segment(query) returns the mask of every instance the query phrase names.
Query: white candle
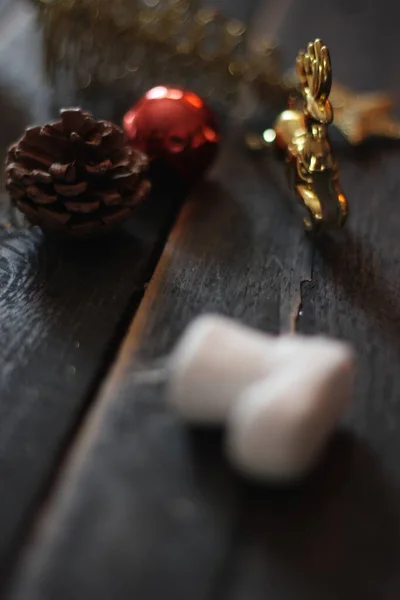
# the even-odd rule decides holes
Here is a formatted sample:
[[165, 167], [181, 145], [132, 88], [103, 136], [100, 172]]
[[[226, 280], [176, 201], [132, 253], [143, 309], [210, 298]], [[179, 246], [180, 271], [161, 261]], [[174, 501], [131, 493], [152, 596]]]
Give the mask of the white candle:
[[232, 404], [245, 387], [258, 379], [264, 378], [268, 371], [268, 357], [272, 355], [275, 343], [274, 338], [243, 326], [231, 320], [217, 316], [211, 315], [197, 318], [186, 330], [171, 357], [169, 368], [167, 397], [170, 403], [184, 419], [192, 423], [209, 424], [222, 424]]
[[198, 424], [218, 424], [226, 426], [226, 452], [233, 464], [244, 473], [253, 477], [287, 479], [299, 477], [312, 467], [349, 400], [353, 373], [353, 353], [347, 344], [326, 338], [291, 335], [276, 337], [257, 332], [228, 319], [216, 316], [205, 316], [197, 319], [189, 326], [171, 356], [168, 374], [168, 401], [187, 422]]
[[[232, 406], [226, 426], [226, 447], [229, 458], [240, 471], [255, 478], [283, 479], [290, 480], [298, 478], [311, 469], [317, 461], [326, 443], [349, 401], [353, 377], [353, 355], [346, 345], [321, 338], [304, 340], [303, 350], [294, 354], [285, 368], [280, 368], [273, 374], [247, 388]], [[288, 349], [294, 340], [285, 339], [284, 343]]]

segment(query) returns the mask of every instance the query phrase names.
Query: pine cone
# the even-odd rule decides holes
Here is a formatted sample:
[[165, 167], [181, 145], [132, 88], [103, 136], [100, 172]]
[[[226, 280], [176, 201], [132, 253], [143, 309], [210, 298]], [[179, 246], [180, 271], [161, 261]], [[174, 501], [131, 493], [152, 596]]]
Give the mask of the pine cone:
[[89, 114], [77, 109], [61, 110], [61, 121], [28, 129], [20, 140], [9, 150], [6, 165], [6, 186], [14, 203], [26, 216], [29, 221], [47, 231], [52, 231], [63, 235], [85, 237], [102, 233], [126, 219], [149, 192], [150, 184], [146, 178], [147, 160], [142, 154], [125, 145], [123, 131], [111, 122], [97, 121]]

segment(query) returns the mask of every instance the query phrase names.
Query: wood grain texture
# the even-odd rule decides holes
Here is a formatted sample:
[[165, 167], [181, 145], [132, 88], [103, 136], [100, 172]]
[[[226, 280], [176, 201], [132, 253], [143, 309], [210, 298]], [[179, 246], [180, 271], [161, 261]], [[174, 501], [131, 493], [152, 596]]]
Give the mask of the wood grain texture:
[[[299, 321], [299, 329], [308, 333], [323, 332], [351, 340], [358, 352], [358, 370], [353, 403], [346, 420], [347, 435], [336, 439], [318, 472], [298, 490], [280, 494], [267, 491], [250, 491], [244, 503], [245, 522], [236, 558], [231, 567], [230, 590], [225, 596], [230, 600], [251, 596], [255, 600], [271, 597], [284, 600], [319, 598], [351, 600], [361, 598], [395, 599], [400, 593], [399, 563], [400, 559], [399, 432], [399, 317], [397, 307], [399, 291], [398, 215], [394, 215], [393, 200], [400, 188], [398, 174], [399, 151], [388, 150], [372, 162], [348, 163], [342, 160], [342, 170], [352, 202], [352, 220], [346, 233], [340, 239], [328, 238], [317, 244], [312, 281], [302, 285], [302, 315]], [[384, 217], [390, 213], [390, 222]]]
[[[263, 180], [236, 138], [227, 142], [213, 180], [197, 190], [182, 210], [120, 355], [117, 365], [100, 399], [100, 405], [90, 417], [54, 502], [49, 505], [28, 562], [15, 577], [19, 583], [11, 598], [101, 598], [137, 596], [144, 599], [159, 597], [203, 599], [217, 597], [224, 580], [224, 571], [240, 519], [240, 489], [220, 455], [220, 449], [213, 436], [193, 439], [165, 405], [159, 385], [150, 382], [163, 374], [164, 357], [188, 322], [203, 310], [221, 312], [268, 331], [278, 331], [280, 321], [289, 325], [293, 311], [297, 313], [302, 272], [310, 249], [302, 233], [288, 214], [280, 195], [267, 179]], [[197, 472], [199, 459], [203, 473]], [[177, 504], [183, 510], [172, 511]]]
[[[114, 367], [84, 425], [12, 580], [8, 600], [74, 600], [122, 598], [193, 600], [392, 600], [400, 594], [399, 401], [399, 232], [400, 150], [396, 144], [370, 145], [358, 152], [342, 147], [340, 154], [343, 183], [351, 203], [351, 218], [346, 232], [311, 243], [302, 232], [275, 185], [275, 163], [269, 159], [252, 160], [241, 148], [240, 135], [229, 138], [210, 182], [199, 188], [183, 208]], [[241, 482], [229, 469], [222, 456], [219, 437], [210, 432], [189, 432], [164, 405], [163, 384], [167, 355], [181, 332], [196, 314], [210, 311], [226, 314], [265, 331], [275, 332], [296, 327], [306, 333], [322, 332], [351, 340], [360, 353], [355, 398], [342, 432], [333, 441], [318, 469], [300, 486], [286, 491]], [[398, 92], [399, 66], [386, 35], [392, 33], [399, 9], [391, 3], [357, 3], [357, 11], [342, 3], [327, 3], [323, 12], [314, 0], [294, 3], [281, 24], [281, 32], [291, 33], [285, 48], [293, 55], [309, 36], [321, 35], [333, 48], [333, 63], [341, 77], [364, 90], [382, 84]], [[393, 12], [380, 30], [384, 10]]]
[[2, 533], [0, 547], [1, 564], [5, 565], [25, 523], [46, 485], [58, 458], [75, 427], [99, 377], [110, 359], [129, 319], [139, 302], [156, 257], [157, 243], [170, 216], [163, 220], [160, 210], [160, 222], [141, 220], [137, 229], [114, 240], [104, 240], [89, 247], [63, 248], [45, 240], [37, 231], [7, 231], [0, 239], [0, 271], [2, 290], [0, 301], [2, 347], [0, 356], [2, 384], [0, 408], [1, 431], [0, 452], [0, 478], [6, 485], [0, 499], [0, 516]]
[[398, 567], [400, 558], [399, 499], [398, 483], [384, 469], [381, 461], [384, 455], [371, 448], [368, 438], [361, 439], [350, 432], [336, 436], [319, 468], [298, 488], [287, 490], [276, 490], [264, 488], [248, 488], [246, 498], [243, 503], [243, 521], [235, 556], [227, 570], [226, 587], [221, 598], [231, 600], [250, 598], [257, 600], [269, 598], [280, 600], [354, 600], [383, 598], [390, 600], [399, 595], [400, 583]]
[[[302, 283], [302, 307], [297, 329], [307, 333], [323, 332], [350, 340], [358, 351], [358, 366], [354, 401], [346, 419], [346, 433], [335, 440], [319, 470], [298, 489], [285, 492], [249, 489], [243, 506], [244, 520], [239, 544], [227, 578], [228, 588], [223, 598], [230, 600], [273, 598], [277, 600], [326, 599], [330, 600], [393, 599], [400, 595], [398, 567], [400, 560], [399, 434], [400, 398], [399, 344], [400, 326], [398, 303], [400, 288], [400, 269], [398, 236], [400, 213], [398, 204], [400, 151], [397, 144], [371, 143], [357, 151], [343, 147], [339, 154], [342, 181], [351, 204], [350, 220], [343, 234], [327, 236], [316, 242], [311, 281]], [[398, 43], [390, 33], [398, 20], [398, 6], [390, 2], [354, 4], [354, 15], [349, 4], [328, 3], [323, 21], [315, 1], [295, 4], [281, 28], [289, 47], [297, 45], [304, 30], [309, 37], [320, 36], [331, 46], [334, 71], [347, 85], [366, 90], [382, 87], [399, 95]], [[308, 16], [301, 31], [297, 24], [305, 12]]]
[[[38, 504], [49, 485], [50, 479], [61, 455], [117, 348], [120, 340], [141, 298], [173, 218], [177, 200], [176, 196], [155, 193], [154, 199], [138, 213], [137, 221], [115, 236], [90, 243], [62, 245], [47, 239], [35, 228], [26, 230], [14, 217], [8, 206], [6, 196], [2, 194], [0, 242], [0, 448], [0, 585], [7, 573]], [[27, 123], [44, 122], [49, 118], [50, 94], [40, 74], [40, 49], [34, 28], [32, 11], [18, 2], [6, 11], [4, 38], [0, 38], [0, 109], [3, 113], [0, 135], [0, 159], [3, 160], [6, 146], [20, 134]]]

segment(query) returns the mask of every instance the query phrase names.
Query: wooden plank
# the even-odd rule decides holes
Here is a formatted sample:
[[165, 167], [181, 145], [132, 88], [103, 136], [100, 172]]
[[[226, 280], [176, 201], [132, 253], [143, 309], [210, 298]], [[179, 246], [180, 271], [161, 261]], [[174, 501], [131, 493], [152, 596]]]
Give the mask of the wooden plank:
[[[154, 215], [138, 222], [137, 227], [119, 238], [68, 250], [45, 241], [38, 232], [8, 232], [0, 238], [0, 260], [2, 291], [0, 300], [2, 348], [1, 352], [2, 384], [0, 407], [0, 478], [5, 484], [0, 500], [0, 518], [2, 533], [0, 545], [0, 560], [5, 569], [25, 525], [47, 485], [51, 474], [64, 448], [116, 350], [126, 327], [142, 296], [145, 285], [157, 260], [158, 244], [165, 233], [170, 216], [160, 210], [158, 222], [153, 220]], [[165, 210], [172, 205], [165, 197]]]
[[398, 241], [400, 213], [396, 200], [400, 192], [400, 148], [379, 145], [353, 156], [341, 156], [341, 173], [351, 204], [351, 220], [342, 235], [325, 237], [317, 243], [311, 282], [303, 282], [301, 298], [302, 308], [298, 324], [299, 330], [306, 333], [322, 332], [351, 341], [358, 353], [357, 375], [353, 402], [345, 421], [345, 432], [335, 439], [321, 466], [304, 484], [293, 490], [283, 491], [249, 487], [243, 502], [243, 520], [232, 562], [227, 570], [226, 587], [222, 600], [263, 599], [284, 600], [335, 600], [374, 599], [390, 600], [400, 595], [400, 496], [399, 433], [400, 411], [400, 315], [398, 305], [400, 290], [400, 255]]
[[[302, 284], [302, 307], [297, 329], [307, 333], [321, 332], [350, 340], [358, 351], [358, 370], [353, 404], [346, 420], [346, 433], [335, 439], [322, 465], [301, 487], [287, 491], [249, 488], [243, 505], [243, 523], [234, 557], [227, 572], [224, 600], [260, 599], [287, 600], [320, 600], [390, 599], [399, 597], [400, 525], [399, 466], [400, 376], [400, 315], [398, 305], [400, 289], [400, 256], [398, 238], [400, 211], [397, 199], [400, 192], [399, 144], [376, 143], [358, 151], [343, 148], [339, 156], [343, 185], [350, 200], [350, 220], [343, 234], [327, 236], [316, 244], [312, 280]], [[282, 28], [282, 35], [290, 45], [297, 44], [303, 31], [297, 26], [302, 14], [310, 15], [303, 27], [309, 37], [319, 35], [332, 46], [333, 67], [347, 83], [365, 90], [383, 87], [399, 93], [399, 66], [396, 60], [398, 41], [390, 34], [398, 17], [398, 6], [391, 3], [359, 3], [357, 15], [346, 13], [351, 4], [327, 4], [322, 17], [314, 0], [297, 4]]]
[[[241, 146], [239, 137], [228, 140], [213, 179], [194, 194], [184, 208], [173, 231], [97, 408], [91, 413], [55, 496], [49, 504], [25, 560], [15, 576], [15, 586], [9, 598], [75, 598], [139, 597], [143, 600], [159, 597], [201, 600], [217, 596], [240, 516], [240, 488], [221, 457], [219, 446], [212, 435], [194, 439], [165, 405], [159, 381], [164, 375], [165, 357], [187, 323], [199, 312], [215, 311], [230, 315], [265, 330], [278, 331], [280, 318], [287, 325], [298, 308], [300, 283], [298, 277], [308, 255], [308, 246], [302, 233], [287, 213], [282, 198], [266, 176], [264, 180]], [[287, 314], [280, 315], [281, 297], [289, 291], [293, 301], [286, 300]]]
[[[182, 212], [113, 371], [52, 496], [14, 578], [9, 598], [13, 600], [130, 597], [152, 600], [156, 597], [249, 599], [389, 599], [398, 596], [399, 528], [397, 412], [398, 384], [398, 322], [396, 306], [399, 279], [396, 247], [398, 224], [393, 199], [398, 191], [398, 150], [389, 148], [377, 158], [375, 154], [342, 155], [343, 180], [352, 202], [353, 214], [348, 234], [319, 244], [313, 264], [313, 277], [310, 283], [312, 249], [284, 208], [281, 197], [268, 178], [267, 165], [259, 167], [240, 151], [238, 139], [228, 141], [215, 175], [217, 183], [199, 190]], [[358, 394], [348, 423], [351, 433], [336, 439], [322, 467], [302, 487], [288, 491], [244, 486], [232, 477], [219, 453], [218, 442], [213, 436], [192, 437], [163, 404], [162, 382], [167, 353], [186, 324], [199, 312], [218, 311], [265, 330], [291, 329], [297, 321], [300, 331], [322, 331], [352, 339], [364, 355], [357, 381]], [[350, 62], [349, 54], [342, 55], [342, 71]]]
[[[119, 235], [98, 241], [67, 246], [48, 241], [38, 230], [21, 228], [8, 209], [5, 195], [2, 196], [0, 243], [0, 478], [0, 584], [6, 575], [25, 534], [26, 527], [48, 487], [57, 462], [115, 353], [142, 296], [174, 216], [177, 202], [176, 196], [156, 192], [153, 200], [142, 210], [135, 223], [127, 228]], [[2, 122], [0, 132], [0, 160], [3, 161], [6, 146], [19, 135], [28, 123], [43, 122], [49, 118], [50, 94], [41, 76], [39, 44], [34, 32], [32, 12], [17, 1], [1, 23], [10, 27], [0, 39], [0, 105]]]
[[359, 438], [351, 433], [336, 436], [320, 468], [307, 481], [297, 488], [284, 491], [264, 488], [249, 489], [243, 504], [243, 520], [233, 558], [226, 570], [225, 586], [220, 598], [234, 600], [249, 598], [253, 600], [319, 600], [390, 599], [398, 597], [400, 588], [398, 566], [400, 558], [400, 502], [398, 484], [384, 469], [381, 461], [383, 454], [378, 455], [368, 440]]

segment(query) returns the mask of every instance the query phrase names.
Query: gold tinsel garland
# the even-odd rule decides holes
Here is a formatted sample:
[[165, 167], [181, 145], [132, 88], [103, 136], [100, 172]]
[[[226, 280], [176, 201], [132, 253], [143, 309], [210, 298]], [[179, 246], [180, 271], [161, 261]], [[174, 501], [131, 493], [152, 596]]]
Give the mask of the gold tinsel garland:
[[[39, 18], [43, 28], [46, 64], [46, 71], [54, 83], [62, 72], [72, 77], [77, 87], [86, 88], [97, 82], [107, 85], [134, 74], [133, 80], [139, 91], [163, 83], [180, 83], [221, 104], [225, 110], [241, 104], [243, 117], [269, 106], [281, 111], [289, 97], [297, 94], [295, 79], [283, 73], [279, 50], [271, 39], [253, 41], [243, 22], [224, 17], [217, 9], [201, 7], [197, 0], [33, 0], [39, 8]], [[385, 94], [357, 94], [334, 82], [331, 98], [335, 111], [335, 124], [352, 144], [360, 143], [370, 135], [400, 138], [400, 124], [389, 114], [394, 102]]]

